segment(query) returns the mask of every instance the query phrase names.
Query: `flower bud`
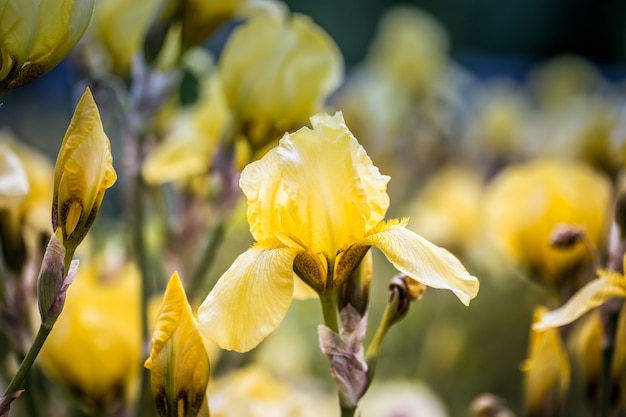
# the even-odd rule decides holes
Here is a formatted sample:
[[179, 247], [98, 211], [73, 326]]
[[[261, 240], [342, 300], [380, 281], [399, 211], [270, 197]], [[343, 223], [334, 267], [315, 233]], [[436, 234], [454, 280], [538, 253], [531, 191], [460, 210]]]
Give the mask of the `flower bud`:
[[117, 176], [112, 164], [109, 140], [104, 131], [97, 106], [89, 89], [87, 89], [78, 104], [64, 138], [55, 166], [52, 220], [53, 229], [61, 228], [65, 249], [71, 254], [84, 238], [92, 224], [103, 200], [105, 190], [114, 184]]
[[209, 362], [208, 355], [178, 274], [174, 272], [166, 289], [153, 334], [151, 356], [145, 361], [145, 367], [151, 370], [152, 387], [155, 398], [157, 411], [161, 417], [171, 417], [176, 416], [195, 417], [204, 405], [209, 376]]
[[[0, 63], [0, 92], [11, 90], [21, 86], [41, 76], [57, 65], [73, 48], [84, 34], [91, 20], [96, 0], [30, 0], [28, 1], [10, 1], [4, 2], [4, 9], [0, 15], [0, 54], [1, 58]], [[8, 29], [2, 34], [4, 28]]]
[[395, 307], [391, 316], [389, 324], [390, 325], [404, 318], [408, 312], [411, 302], [416, 301], [419, 299], [426, 289], [426, 286], [411, 278], [404, 274], [401, 273], [393, 277], [389, 285], [390, 296], [389, 301], [389, 306]]
[[61, 229], [57, 229], [51, 237], [45, 252], [40, 273], [37, 286], [38, 290], [38, 303], [42, 324], [50, 328], [53, 326], [64, 307], [67, 290], [74, 278], [78, 265], [78, 260], [73, 260], [66, 275], [65, 270], [65, 249], [62, 243]]

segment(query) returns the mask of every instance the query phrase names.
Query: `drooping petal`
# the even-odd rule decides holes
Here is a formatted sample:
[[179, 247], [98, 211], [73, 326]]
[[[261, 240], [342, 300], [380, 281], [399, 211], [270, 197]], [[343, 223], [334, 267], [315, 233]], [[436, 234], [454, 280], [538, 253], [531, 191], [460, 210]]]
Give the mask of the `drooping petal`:
[[479, 287], [478, 279], [470, 274], [456, 257], [446, 250], [435, 245], [413, 232], [405, 228], [403, 223], [398, 221], [390, 221], [380, 225], [369, 234], [359, 243], [374, 246], [380, 249], [396, 268], [410, 277], [430, 287], [450, 290], [466, 305], [477, 295]]
[[198, 315], [199, 327], [202, 334], [224, 349], [246, 352], [255, 347], [279, 325], [292, 301], [294, 278], [292, 269], [293, 261], [299, 250], [290, 248], [271, 247], [258, 244], [237, 258], [230, 268], [225, 272], [199, 308]]
[[182, 410], [184, 416], [196, 416], [203, 403], [209, 377], [209, 359], [201, 336], [198, 330], [196, 321], [188, 302], [179, 275], [175, 272], [172, 276], [164, 294], [163, 301], [152, 337], [152, 348], [150, 357], [145, 363], [146, 368], [150, 369], [152, 374], [151, 379], [159, 414], [163, 416], [173, 415]]
[[626, 298], [626, 278], [615, 272], [601, 271], [600, 277], [588, 283], [568, 300], [564, 305], [557, 309], [549, 312], [543, 315], [542, 320], [534, 324], [533, 328], [537, 330], [562, 326], [570, 323], [589, 311], [595, 308], [612, 298]]
[[248, 200], [248, 218], [253, 236], [259, 241], [281, 233], [291, 236], [297, 236], [300, 242], [313, 253], [323, 253], [331, 259], [341, 249], [359, 239], [383, 219], [389, 204], [386, 188], [389, 177], [381, 174], [363, 149], [345, 125], [342, 114], [338, 112], [333, 117], [322, 113], [311, 118], [313, 129], [305, 127], [292, 134], [286, 134], [277, 147], [268, 152], [262, 159], [247, 166], [242, 173], [240, 184]]

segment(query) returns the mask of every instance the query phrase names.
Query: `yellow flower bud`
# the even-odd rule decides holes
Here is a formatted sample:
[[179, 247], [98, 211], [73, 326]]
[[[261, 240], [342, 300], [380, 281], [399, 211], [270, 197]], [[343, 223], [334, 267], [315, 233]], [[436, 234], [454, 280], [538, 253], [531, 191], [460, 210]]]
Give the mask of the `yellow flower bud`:
[[106, 270], [97, 263], [82, 260], [73, 283], [68, 290], [65, 305], [38, 358], [49, 377], [70, 390], [83, 400], [96, 407], [102, 408], [131, 397], [135, 393], [140, 369], [139, 365], [141, 356], [140, 277], [137, 268], [132, 264], [112, 266], [110, 256], [107, 260]]
[[65, 246], [71, 254], [85, 236], [92, 224], [103, 199], [105, 190], [115, 183], [117, 176], [113, 167], [109, 141], [104, 131], [98, 109], [88, 88], [77, 106], [60, 149], [55, 166], [52, 218], [53, 230], [61, 226]]
[[162, 417], [185, 416], [196, 416], [206, 402], [205, 395], [209, 378], [209, 358], [204, 344], [178, 274], [175, 272], [172, 276], [165, 292], [163, 300], [152, 337], [152, 349], [150, 357], [146, 360], [145, 365], [152, 373], [151, 381], [156, 402], [157, 410]]
[[305, 16], [295, 15], [288, 19], [261, 17], [253, 18], [236, 30], [228, 40], [219, 63], [226, 98], [235, 115], [239, 129], [245, 133], [249, 142], [259, 149], [280, 136], [284, 132], [307, 122], [308, 118], [322, 109], [323, 101], [340, 84], [343, 68], [342, 57], [338, 48], [326, 32]]
[[2, 59], [0, 70], [0, 91], [15, 89], [41, 76], [57, 65], [73, 48], [83, 35], [91, 20], [96, 0], [38, 0], [20, 1], [10, 0], [4, 2], [0, 20], [0, 55]]

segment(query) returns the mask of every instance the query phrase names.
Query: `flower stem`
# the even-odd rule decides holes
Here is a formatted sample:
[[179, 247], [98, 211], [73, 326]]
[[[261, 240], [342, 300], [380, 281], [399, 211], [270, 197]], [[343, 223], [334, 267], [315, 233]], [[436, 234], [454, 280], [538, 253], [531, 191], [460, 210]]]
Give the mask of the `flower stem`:
[[366, 351], [365, 360], [368, 366], [368, 380], [371, 384], [373, 378], [383, 340], [389, 329], [393, 323], [393, 319], [397, 305], [397, 301], [392, 300], [386, 307], [381, 320], [375, 334], [370, 343]]
[[21, 389], [23, 385], [27, 375], [39, 353], [52, 328], [51, 326], [41, 325], [34, 340], [25, 357], [19, 367], [17, 372], [10, 382], [5, 391], [4, 395], [13, 393]]
[[350, 406], [346, 406], [342, 404], [340, 405], [341, 411], [341, 417], [358, 417], [356, 413], [356, 407]]
[[225, 235], [225, 226], [223, 221], [222, 221], [212, 229], [199, 260], [199, 263], [196, 268], [191, 277], [191, 285], [189, 291], [194, 297], [199, 292], [204, 289], [205, 283], [205, 279], [214, 262], [217, 251]]
[[318, 294], [321, 302], [324, 321], [324, 324], [335, 333], [339, 333], [339, 326], [337, 314], [337, 291], [331, 289], [331, 290]]

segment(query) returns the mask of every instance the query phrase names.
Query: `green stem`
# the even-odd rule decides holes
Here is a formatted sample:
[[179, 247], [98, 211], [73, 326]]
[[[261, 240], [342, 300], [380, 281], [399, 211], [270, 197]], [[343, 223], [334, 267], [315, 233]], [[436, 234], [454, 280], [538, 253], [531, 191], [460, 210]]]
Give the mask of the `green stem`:
[[331, 290], [325, 292], [320, 294], [319, 296], [321, 303], [324, 321], [324, 324], [335, 333], [339, 333], [339, 326], [337, 314], [337, 291], [331, 289]]
[[366, 351], [365, 360], [368, 366], [368, 380], [370, 384], [374, 375], [382, 343], [382, 342], [393, 322], [394, 315], [397, 308], [397, 299], [394, 299], [391, 303], [387, 304], [381, 320], [377, 328], [376, 332], [369, 345]]
[[191, 277], [191, 285], [189, 291], [192, 296], [194, 296], [205, 287], [205, 280], [214, 263], [217, 251], [224, 238], [225, 232], [225, 226], [223, 221], [220, 221], [211, 231], [200, 258], [199, 263]]
[[4, 395], [16, 392], [22, 388], [27, 375], [39, 353], [52, 328], [47, 326], [41, 325], [38, 331], [34, 341], [21, 364], [20, 365], [17, 372], [10, 382], [5, 391]]
[[341, 417], [357, 417], [356, 411], [356, 407], [350, 406], [340, 405], [341, 411]]

